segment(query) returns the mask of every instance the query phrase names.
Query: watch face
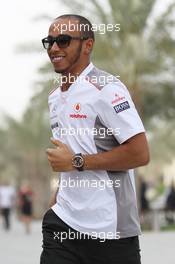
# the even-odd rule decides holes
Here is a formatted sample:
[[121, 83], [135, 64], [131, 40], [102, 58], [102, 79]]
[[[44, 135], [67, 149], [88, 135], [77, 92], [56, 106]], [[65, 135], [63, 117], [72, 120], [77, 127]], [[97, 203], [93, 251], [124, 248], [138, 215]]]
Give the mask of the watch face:
[[78, 167], [82, 167], [84, 162], [83, 158], [80, 156], [75, 156], [74, 159], [74, 166], [80, 168]]

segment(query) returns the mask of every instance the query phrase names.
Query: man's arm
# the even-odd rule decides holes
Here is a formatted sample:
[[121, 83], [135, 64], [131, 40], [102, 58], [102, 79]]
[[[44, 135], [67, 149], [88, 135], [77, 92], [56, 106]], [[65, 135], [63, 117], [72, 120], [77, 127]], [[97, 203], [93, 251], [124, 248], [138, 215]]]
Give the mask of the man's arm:
[[90, 170], [112, 170], [110, 171], [126, 170], [131, 169], [148, 164], [149, 160], [149, 153], [148, 146], [145, 134], [141, 133], [135, 136], [134, 136], [119, 146], [112, 149], [112, 150], [92, 155], [85, 155], [85, 169]]
[[58, 187], [55, 192], [54, 190], [54, 192], [51, 196], [50, 202], [49, 203], [49, 207], [52, 207], [56, 202], [56, 198], [58, 191]]
[[[141, 133], [134, 136], [119, 146], [112, 149], [112, 150], [95, 154], [89, 155], [84, 155], [85, 161], [85, 170], [109, 170], [114, 171], [131, 169], [148, 164], [149, 160], [149, 153], [148, 146], [146, 138], [145, 133]], [[72, 158], [74, 154], [69, 149], [66, 145], [61, 142], [57, 140], [52, 139], [52, 143], [58, 146], [54, 149], [47, 149], [48, 159], [53, 170], [58, 172], [69, 171], [76, 170], [72, 165]]]

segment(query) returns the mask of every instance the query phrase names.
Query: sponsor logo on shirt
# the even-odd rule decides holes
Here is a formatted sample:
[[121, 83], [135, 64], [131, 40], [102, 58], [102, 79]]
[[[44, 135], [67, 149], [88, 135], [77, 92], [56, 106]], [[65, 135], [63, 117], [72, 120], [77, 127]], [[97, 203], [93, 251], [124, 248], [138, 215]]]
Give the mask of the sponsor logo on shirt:
[[130, 106], [128, 102], [129, 101], [125, 101], [125, 102], [119, 104], [113, 107], [117, 114], [118, 113], [119, 113], [130, 108]]
[[117, 94], [115, 94], [115, 99], [110, 103], [115, 104], [125, 99], [125, 96], [120, 96]]
[[51, 129], [57, 128], [59, 126], [57, 121], [56, 123], [55, 123], [51, 125]]
[[72, 118], [79, 118], [83, 119], [87, 118], [87, 115], [83, 114], [70, 114], [69, 116]]
[[58, 106], [59, 105], [55, 104], [52, 110], [52, 112], [56, 112], [56, 111], [58, 107]]
[[[87, 118], [87, 115], [85, 114], [81, 114], [77, 113], [79, 114], [70, 114], [69, 117], [74, 118], [83, 119]], [[73, 107], [74, 111], [76, 112], [80, 112], [81, 110], [81, 104], [80, 103], [76, 103]]]
[[81, 106], [80, 103], [76, 103], [74, 106], [74, 110], [77, 112], [79, 112], [81, 110]]
[[51, 120], [57, 118], [57, 115], [52, 115], [54, 116], [50, 116], [50, 118]]

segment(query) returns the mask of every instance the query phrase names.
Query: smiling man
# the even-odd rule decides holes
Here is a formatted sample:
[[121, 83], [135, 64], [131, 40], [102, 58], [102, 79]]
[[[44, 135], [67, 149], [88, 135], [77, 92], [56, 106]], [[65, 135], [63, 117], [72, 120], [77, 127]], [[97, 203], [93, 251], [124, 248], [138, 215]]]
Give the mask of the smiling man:
[[42, 40], [43, 46], [47, 51], [55, 72], [61, 73], [61, 85], [50, 93], [49, 98], [50, 120], [53, 137], [52, 142], [56, 147], [47, 149], [48, 159], [53, 170], [60, 173], [60, 184], [54, 204], [46, 213], [43, 220], [43, 251], [41, 255], [41, 264], [120, 264], [140, 264], [139, 241], [137, 236], [141, 234], [137, 207], [133, 169], [147, 164], [149, 160], [149, 152], [144, 128], [133, 102], [124, 84], [114, 76], [95, 67], [89, 59], [94, 45], [94, 34], [91, 23], [85, 18], [77, 15], [64, 15], [55, 19], [49, 29], [48, 36]]

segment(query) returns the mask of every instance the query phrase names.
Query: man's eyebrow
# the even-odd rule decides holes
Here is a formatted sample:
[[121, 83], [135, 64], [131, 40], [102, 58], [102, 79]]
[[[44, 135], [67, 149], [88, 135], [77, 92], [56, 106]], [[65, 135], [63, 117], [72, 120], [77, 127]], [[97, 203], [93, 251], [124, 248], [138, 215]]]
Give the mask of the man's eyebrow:
[[56, 37], [55, 37], [49, 34], [47, 37], [47, 38], [51, 37], [49, 38], [55, 38], [59, 36], [58, 34]]
[[[59, 34], [56, 36], [55, 37], [55, 38], [61, 35], [67, 35], [65, 34]], [[53, 37], [55, 36], [53, 36], [49, 34], [47, 37]]]

